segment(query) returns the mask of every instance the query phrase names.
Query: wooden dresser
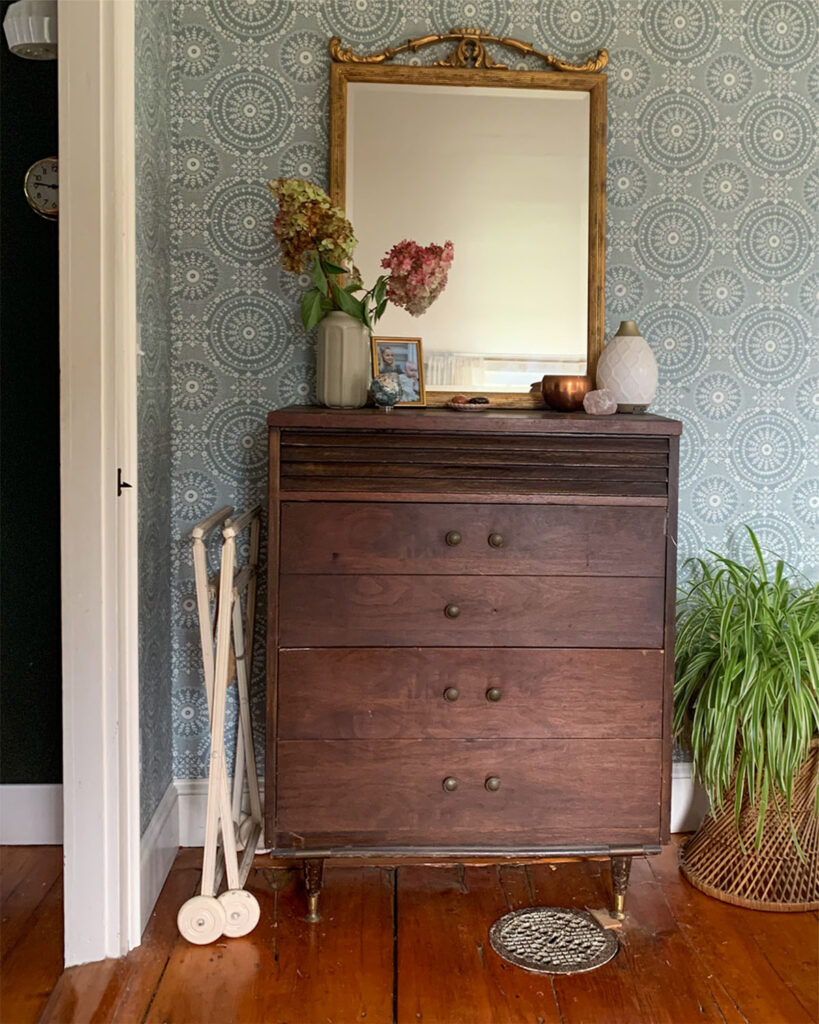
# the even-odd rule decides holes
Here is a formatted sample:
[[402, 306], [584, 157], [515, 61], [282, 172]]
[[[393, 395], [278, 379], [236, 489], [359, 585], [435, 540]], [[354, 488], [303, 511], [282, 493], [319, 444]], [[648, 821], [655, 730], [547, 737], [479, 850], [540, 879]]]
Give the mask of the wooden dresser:
[[459, 414], [443, 409], [381, 411], [292, 408], [269, 413], [270, 455], [266, 837], [276, 852], [305, 859], [311, 919], [316, 919], [322, 859], [340, 855], [469, 859], [611, 856], [616, 910], [621, 913], [631, 855], [656, 852], [669, 835], [678, 443], [680, 423], [648, 415], [601, 417], [528, 410]]

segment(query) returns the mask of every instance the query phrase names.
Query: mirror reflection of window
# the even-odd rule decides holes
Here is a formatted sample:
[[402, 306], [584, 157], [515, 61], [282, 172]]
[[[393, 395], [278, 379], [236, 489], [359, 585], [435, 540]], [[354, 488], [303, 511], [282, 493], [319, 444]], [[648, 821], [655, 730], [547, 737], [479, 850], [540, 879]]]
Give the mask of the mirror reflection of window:
[[424, 244], [453, 240], [456, 255], [445, 292], [420, 320], [390, 305], [379, 324], [379, 334], [423, 336], [427, 388], [433, 390], [528, 391], [532, 382], [549, 373], [584, 374], [588, 341], [589, 93], [571, 90], [455, 87], [350, 82], [347, 103], [347, 210], [360, 240], [355, 259], [366, 281], [378, 276], [382, 255], [397, 239], [410, 238]]

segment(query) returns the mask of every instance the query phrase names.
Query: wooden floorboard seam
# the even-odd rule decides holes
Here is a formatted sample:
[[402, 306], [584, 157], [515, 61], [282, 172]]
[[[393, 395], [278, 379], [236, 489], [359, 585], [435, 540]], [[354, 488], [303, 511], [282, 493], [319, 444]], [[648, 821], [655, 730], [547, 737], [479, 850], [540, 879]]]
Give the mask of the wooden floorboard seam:
[[[52, 865], [44, 858], [52, 854], [54, 847], [43, 848], [43, 860], [37, 858], [28, 863], [24, 861], [17, 880], [10, 889], [4, 892], [2, 902], [2, 915], [4, 922], [7, 914], [11, 915], [0, 936], [0, 963], [4, 963], [17, 947], [20, 941], [26, 936], [28, 923], [32, 921], [55, 884], [61, 883], [62, 871], [62, 861], [61, 857]], [[24, 906], [19, 914], [15, 912], [15, 904], [19, 904], [21, 895], [25, 897], [26, 887], [39, 884], [39, 892], [34, 902]], [[5, 949], [5, 939], [10, 927], [16, 935], [10, 946]], [[39, 881], [38, 876], [44, 880]]]
[[147, 1020], [166, 972], [170, 963], [173, 953], [176, 948], [175, 943], [171, 951], [167, 957], [160, 973], [156, 981], [145, 1011], [140, 1020], [140, 1024], [144, 1024]]
[[554, 976], [549, 976], [549, 979], [555, 1005], [558, 1015], [560, 1024], [565, 1024], [565, 1021], [558, 994], [556, 989]]
[[724, 1021], [728, 1024], [719, 1001], [718, 993], [714, 992], [714, 982], [718, 985], [724, 997], [734, 1008], [745, 1024], [751, 1024], [734, 998], [718, 978], [709, 972], [702, 956], [675, 912], [673, 907], [668, 899], [661, 879], [654, 869], [652, 858], [648, 858], [649, 867], [657, 885], [657, 889], [663, 901], [676, 922], [678, 930], [693, 959], [698, 963], [702, 975], [708, 987], [712, 991], [717, 1010]]
[[753, 941], [762, 956], [776, 975], [793, 995], [796, 1000], [802, 1005], [806, 1012], [815, 1019], [819, 1007], [806, 1005], [800, 993], [788, 978], [783, 977], [782, 973], [773, 962], [760, 944], [756, 935], [753, 935]]
[[[720, 1015], [725, 1021], [725, 1015], [720, 1004], [719, 993], [714, 991], [714, 984], [718, 985], [724, 998], [728, 1000], [744, 1024], [770, 1024], [770, 1022], [753, 1022], [749, 1020], [734, 997], [726, 986], [714, 973], [710, 972], [703, 956], [698, 947], [694, 942], [690, 931], [680, 919], [664, 889], [661, 876], [654, 869], [652, 858], [648, 858], [648, 863], [657, 885], [657, 889], [666, 905], [673, 915], [685, 943], [699, 967], [701, 973], [709, 989], [713, 992]], [[689, 882], [681, 881], [682, 886], [687, 886]]]

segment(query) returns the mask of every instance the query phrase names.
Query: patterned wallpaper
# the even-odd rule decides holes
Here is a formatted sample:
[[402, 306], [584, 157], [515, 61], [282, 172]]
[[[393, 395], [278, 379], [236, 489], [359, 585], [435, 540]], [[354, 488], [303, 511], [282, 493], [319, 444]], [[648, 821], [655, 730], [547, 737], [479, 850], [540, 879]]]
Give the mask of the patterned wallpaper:
[[[312, 343], [296, 320], [301, 286], [278, 268], [269, 226], [275, 209], [263, 183], [276, 175], [299, 175], [326, 184], [328, 96], [327, 40], [333, 33], [363, 51], [453, 25], [473, 24], [516, 36], [567, 57], [584, 56], [602, 45], [610, 49], [607, 281], [607, 337], [624, 318], [636, 318], [659, 358], [661, 384], [654, 410], [683, 419], [680, 553], [682, 558], [714, 546], [745, 553], [739, 523], [750, 522], [764, 541], [809, 574], [819, 575], [819, 363], [816, 345], [819, 278], [814, 250], [819, 185], [814, 127], [819, 91], [819, 10], [812, 0], [407, 0], [174, 0], [173, 19], [171, 228], [173, 675], [174, 775], [204, 776], [207, 762], [207, 713], [199, 660], [188, 533], [192, 523], [224, 502], [245, 506], [264, 497], [266, 411], [312, 398], [314, 386]], [[257, 645], [256, 694], [263, 692], [261, 643]]]
[[171, 149], [167, 79], [171, 61], [171, 7], [167, 0], [139, 0], [136, 6], [136, 155], [137, 201], [136, 216], [138, 317], [142, 353], [138, 381], [138, 421], [139, 439], [138, 480], [140, 740], [140, 819], [143, 833], [172, 778], [171, 659], [171, 588], [169, 554], [171, 545], [170, 260], [170, 195], [169, 188]]

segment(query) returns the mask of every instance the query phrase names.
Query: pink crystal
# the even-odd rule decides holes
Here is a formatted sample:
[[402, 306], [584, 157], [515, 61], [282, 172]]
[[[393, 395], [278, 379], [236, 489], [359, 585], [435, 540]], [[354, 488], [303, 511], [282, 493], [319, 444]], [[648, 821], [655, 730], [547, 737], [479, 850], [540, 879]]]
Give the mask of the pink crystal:
[[591, 391], [585, 395], [583, 402], [584, 410], [591, 415], [610, 415], [616, 413], [617, 409], [617, 403], [611, 391], [604, 389]]

